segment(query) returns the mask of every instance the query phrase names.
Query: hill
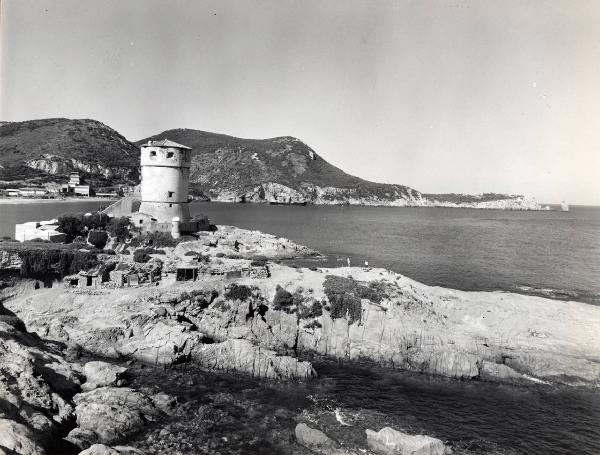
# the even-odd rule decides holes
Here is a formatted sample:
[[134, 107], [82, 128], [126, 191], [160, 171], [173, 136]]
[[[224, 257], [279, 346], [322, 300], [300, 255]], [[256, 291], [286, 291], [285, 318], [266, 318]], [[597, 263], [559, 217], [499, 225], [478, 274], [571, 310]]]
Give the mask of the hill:
[[302, 141], [289, 136], [266, 139], [246, 139], [189, 129], [175, 129], [141, 140], [136, 144], [167, 137], [190, 147], [194, 150], [190, 180], [193, 191], [214, 200], [236, 200], [257, 201], [261, 200], [278, 201], [308, 201], [320, 203], [334, 202], [349, 198], [360, 199], [372, 198], [392, 200], [416, 197], [418, 193], [405, 186], [373, 183], [348, 174], [329, 163]]
[[86, 119], [80, 120], [53, 118], [0, 124], [0, 180], [9, 183], [43, 184], [49, 181], [55, 181], [73, 171], [77, 171], [97, 187], [118, 183], [136, 184], [139, 179], [139, 149], [114, 130], [100, 122]]
[[257, 202], [262, 201], [296, 202], [305, 201], [320, 204], [359, 204], [363, 205], [476, 207], [489, 208], [537, 208], [537, 202], [521, 197], [490, 193], [482, 195], [441, 194], [429, 195], [403, 185], [375, 183], [348, 174], [328, 162], [306, 144], [298, 139], [288, 136], [265, 139], [247, 139], [190, 129], [174, 129], [137, 141], [138, 146], [148, 141], [167, 138], [191, 147], [194, 151], [190, 178], [192, 192], [212, 200]]
[[172, 129], [133, 143], [114, 130], [98, 121], [86, 119], [77, 120], [55, 118], [20, 122], [0, 122], [0, 187], [65, 181], [69, 172], [77, 171], [96, 188], [123, 184], [134, 185], [139, 183], [139, 144], [152, 140], [167, 138], [191, 147], [193, 152], [190, 186], [191, 194], [213, 200], [258, 202], [265, 201], [369, 205], [473, 207], [482, 208], [531, 209], [540, 208], [536, 201], [522, 197], [490, 193], [481, 195], [443, 194], [428, 195], [403, 185], [374, 183], [349, 174], [328, 162], [309, 146], [298, 139], [288, 136], [265, 139], [247, 139], [190, 129]]

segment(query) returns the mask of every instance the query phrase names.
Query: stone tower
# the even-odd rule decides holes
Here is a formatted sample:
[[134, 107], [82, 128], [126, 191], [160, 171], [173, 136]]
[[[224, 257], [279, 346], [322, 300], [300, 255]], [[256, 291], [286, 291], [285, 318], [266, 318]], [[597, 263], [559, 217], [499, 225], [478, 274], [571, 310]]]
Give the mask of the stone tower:
[[139, 211], [154, 218], [160, 223], [172, 222], [176, 216], [179, 222], [187, 222], [190, 218], [188, 196], [189, 176], [191, 161], [191, 148], [165, 139], [158, 141], [151, 141], [141, 146], [141, 203]]

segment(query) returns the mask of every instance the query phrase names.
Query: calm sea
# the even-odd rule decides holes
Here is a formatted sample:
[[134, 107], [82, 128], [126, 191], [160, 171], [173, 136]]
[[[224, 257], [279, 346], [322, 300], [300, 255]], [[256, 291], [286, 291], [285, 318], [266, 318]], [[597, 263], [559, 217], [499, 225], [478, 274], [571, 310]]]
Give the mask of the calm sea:
[[[575, 206], [568, 212], [553, 211], [527, 212], [467, 209], [331, 206], [275, 206], [264, 204], [193, 203], [192, 213], [205, 213], [215, 224], [229, 224], [284, 236], [318, 250], [327, 255], [327, 265], [345, 265], [348, 257], [355, 266], [368, 261], [371, 266], [385, 267], [427, 284], [467, 290], [504, 290], [600, 304], [600, 207]], [[96, 210], [107, 202], [71, 202], [0, 205], [0, 236], [14, 236], [14, 223], [56, 217], [62, 214]]]
[[[196, 430], [203, 427], [206, 417], [183, 419], [172, 424], [184, 435], [196, 440], [197, 445], [181, 453], [286, 453], [265, 436], [265, 427], [289, 434], [295, 423], [292, 417], [304, 409], [327, 411], [339, 407], [352, 415], [378, 415], [377, 427], [388, 425], [439, 437], [472, 454], [600, 454], [600, 397], [596, 391], [538, 386], [516, 387], [482, 383], [451, 381], [377, 368], [324, 363], [316, 364], [319, 380], [306, 384], [280, 385], [245, 379], [190, 373], [191, 377], [169, 370], [162, 372], [161, 384], [185, 403], [191, 403], [221, 391], [234, 400], [227, 415], [232, 427], [220, 423], [208, 432]], [[355, 265], [368, 260], [371, 265], [387, 267], [428, 284], [465, 289], [510, 290], [600, 303], [600, 207], [575, 207], [569, 212], [518, 212], [431, 208], [326, 207], [316, 206], [298, 207], [240, 204], [194, 203], [193, 213], [206, 213], [214, 223], [234, 225], [278, 234], [319, 250], [328, 256], [327, 263], [343, 265], [349, 256]], [[0, 205], [0, 235], [14, 236], [14, 223], [97, 209], [99, 203], [77, 202], [12, 205]], [[205, 451], [200, 449], [208, 440], [217, 445]], [[353, 428], [357, 435], [363, 435], [364, 428]], [[252, 439], [260, 448], [247, 446]], [[140, 437], [142, 442], [149, 435], [145, 431]]]
[[532, 212], [464, 209], [364, 207], [348, 206], [281, 206], [246, 204], [194, 203], [193, 213], [206, 213], [216, 224], [228, 224], [278, 234], [328, 254], [330, 263], [346, 264], [348, 256], [356, 266], [368, 261], [370, 266], [385, 267], [427, 284], [467, 290], [505, 290], [600, 304], [600, 207], [572, 207], [569, 212], [552, 211]]

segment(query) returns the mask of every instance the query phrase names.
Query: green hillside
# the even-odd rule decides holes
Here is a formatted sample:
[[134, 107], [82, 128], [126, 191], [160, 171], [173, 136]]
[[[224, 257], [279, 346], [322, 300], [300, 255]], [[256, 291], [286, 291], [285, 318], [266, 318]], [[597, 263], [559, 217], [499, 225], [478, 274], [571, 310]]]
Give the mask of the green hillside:
[[140, 144], [152, 140], [167, 138], [191, 147], [194, 152], [190, 179], [195, 189], [209, 196], [221, 190], [229, 190], [240, 194], [257, 186], [269, 182], [281, 184], [302, 192], [309, 196], [313, 186], [355, 189], [358, 197], [374, 196], [385, 197], [400, 197], [406, 195], [409, 188], [405, 186], [373, 183], [348, 174], [329, 163], [303, 142], [295, 138], [288, 136], [265, 139], [246, 139], [189, 129], [173, 129], [136, 142]]
[[86, 119], [78, 120], [56, 118], [6, 123], [0, 125], [0, 180], [7, 182], [43, 183], [47, 181], [54, 181], [58, 177], [67, 175], [70, 171], [78, 171], [90, 179], [99, 183], [136, 183], [139, 179], [139, 149], [117, 132], [100, 122]]

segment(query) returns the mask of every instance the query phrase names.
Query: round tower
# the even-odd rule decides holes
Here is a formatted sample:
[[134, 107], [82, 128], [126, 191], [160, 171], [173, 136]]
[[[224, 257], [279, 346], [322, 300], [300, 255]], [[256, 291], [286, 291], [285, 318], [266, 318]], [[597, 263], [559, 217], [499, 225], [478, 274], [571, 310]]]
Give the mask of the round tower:
[[153, 217], [159, 222], [172, 222], [173, 218], [177, 217], [181, 223], [190, 220], [188, 196], [189, 176], [191, 161], [191, 148], [166, 139], [159, 141], [151, 141], [141, 146], [141, 203], [139, 211]]

